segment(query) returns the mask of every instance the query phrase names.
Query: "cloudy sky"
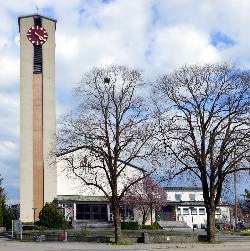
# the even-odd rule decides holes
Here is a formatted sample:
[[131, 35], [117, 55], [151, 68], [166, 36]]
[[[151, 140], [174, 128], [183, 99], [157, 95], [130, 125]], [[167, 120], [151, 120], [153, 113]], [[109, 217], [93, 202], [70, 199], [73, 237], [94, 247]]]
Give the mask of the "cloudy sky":
[[19, 97], [19, 38], [17, 16], [32, 14], [36, 12], [35, 6], [38, 5], [40, 14], [57, 19], [56, 42], [56, 75], [57, 97], [57, 116], [68, 110], [71, 102], [71, 87], [80, 80], [82, 73], [94, 66], [103, 66], [111, 64], [123, 64], [141, 69], [149, 79], [153, 79], [157, 74], [169, 71], [184, 64], [231, 61], [246, 69], [250, 69], [250, 0], [112, 0], [8, 0], [0, 0], [0, 154], [0, 172], [4, 178], [4, 182], [10, 201], [17, 201], [19, 197]]

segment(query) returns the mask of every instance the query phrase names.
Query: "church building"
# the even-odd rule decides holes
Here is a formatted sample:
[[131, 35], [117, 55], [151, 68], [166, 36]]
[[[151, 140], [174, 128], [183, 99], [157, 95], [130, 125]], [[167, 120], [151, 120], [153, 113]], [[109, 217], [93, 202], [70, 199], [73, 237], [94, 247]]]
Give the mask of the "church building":
[[[20, 220], [23, 222], [34, 222], [38, 220], [39, 213], [46, 202], [51, 202], [56, 198], [67, 220], [82, 223], [86, 221], [113, 222], [112, 210], [109, 202], [102, 192], [98, 189], [84, 186], [81, 182], [70, 174], [65, 172], [65, 163], [60, 158], [56, 158], [56, 129], [55, 84], [55, 42], [56, 20], [36, 14], [32, 15], [18, 17], [20, 37]], [[198, 189], [189, 191], [181, 188], [177, 191], [173, 189], [166, 192], [169, 194], [168, 205], [158, 215], [152, 214], [153, 220], [157, 219], [160, 221], [182, 221], [191, 227], [195, 224], [201, 229], [206, 223], [205, 210], [202, 195], [202, 191]], [[140, 222], [142, 217], [138, 211], [123, 208], [122, 214], [123, 220], [131, 220]], [[123, 186], [123, 181], [134, 176], [138, 176], [143, 171], [130, 166], [130, 169], [125, 173], [124, 180], [119, 180], [119, 186]], [[218, 214], [225, 211], [226, 221], [231, 217], [228, 208], [221, 206], [218, 210]], [[150, 216], [147, 223], [151, 222]], [[223, 218], [221, 215], [216, 218]], [[101, 174], [97, 177], [102, 178]]]

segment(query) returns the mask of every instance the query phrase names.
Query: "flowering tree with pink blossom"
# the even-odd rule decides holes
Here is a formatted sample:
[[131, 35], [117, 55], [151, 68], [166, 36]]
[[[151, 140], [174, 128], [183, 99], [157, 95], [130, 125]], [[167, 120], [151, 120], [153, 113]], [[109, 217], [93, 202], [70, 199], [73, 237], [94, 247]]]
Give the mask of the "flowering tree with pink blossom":
[[152, 178], [148, 177], [147, 177], [143, 180], [142, 180], [140, 184], [137, 184], [131, 187], [126, 194], [123, 199], [123, 205], [131, 208], [135, 208], [138, 210], [142, 213], [142, 223], [144, 226], [150, 213], [151, 223], [152, 226], [153, 222], [153, 210], [158, 211], [164, 206], [167, 204], [167, 195], [165, 190], [155, 182]]

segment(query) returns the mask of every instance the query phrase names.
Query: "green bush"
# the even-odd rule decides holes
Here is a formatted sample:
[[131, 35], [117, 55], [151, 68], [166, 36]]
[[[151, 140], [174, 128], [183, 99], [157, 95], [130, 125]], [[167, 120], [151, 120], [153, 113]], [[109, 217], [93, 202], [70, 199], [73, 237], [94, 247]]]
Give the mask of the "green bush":
[[38, 225], [51, 229], [65, 228], [67, 224], [65, 220], [64, 221], [64, 217], [53, 202], [51, 203], [46, 203], [44, 207], [42, 209], [39, 214], [39, 220]]
[[108, 245], [117, 245], [115, 246], [124, 245], [132, 245], [132, 243], [126, 240], [122, 241], [121, 241], [117, 243], [115, 242], [109, 242]]
[[39, 225], [24, 225], [23, 228], [24, 231], [39, 230], [39, 231], [44, 230], [48, 229], [47, 228], [43, 226], [40, 226], [39, 223], [40, 222], [36, 223]]
[[241, 230], [241, 235], [243, 235], [250, 236], [250, 228], [242, 231]]
[[141, 229], [150, 230], [157, 230], [161, 228], [156, 224], [150, 225], [139, 225], [138, 222], [122, 222], [121, 225], [122, 229], [125, 230], [137, 230]]
[[13, 210], [12, 211], [11, 207], [7, 206], [4, 207], [3, 216], [3, 225], [7, 228], [5, 229], [10, 230], [12, 227], [12, 220], [15, 220], [15, 216]]
[[122, 229], [125, 230], [137, 230], [139, 229], [139, 225], [138, 222], [122, 222], [121, 225]]
[[140, 225], [140, 229], [151, 230], [157, 230], [161, 228], [156, 224], [152, 224], [154, 225]]

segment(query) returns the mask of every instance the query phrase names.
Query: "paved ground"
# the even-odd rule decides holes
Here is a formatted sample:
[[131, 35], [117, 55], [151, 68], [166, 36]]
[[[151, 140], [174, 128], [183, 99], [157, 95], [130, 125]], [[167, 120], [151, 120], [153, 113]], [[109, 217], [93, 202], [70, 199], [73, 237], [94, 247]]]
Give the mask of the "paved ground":
[[139, 244], [123, 246], [111, 246], [106, 244], [84, 243], [73, 243], [51, 242], [36, 243], [32, 242], [24, 242], [12, 241], [4, 239], [0, 239], [0, 250], [3, 251], [80, 251], [84, 250], [97, 251], [110, 251], [108, 250], [116, 251], [114, 250], [121, 251], [129, 250], [132, 251], [159, 251], [164, 250], [171, 251], [175, 250], [196, 251], [222, 251], [226, 250], [231, 251], [250, 251], [250, 242], [232, 243], [229, 242], [221, 244], [146, 244]]

